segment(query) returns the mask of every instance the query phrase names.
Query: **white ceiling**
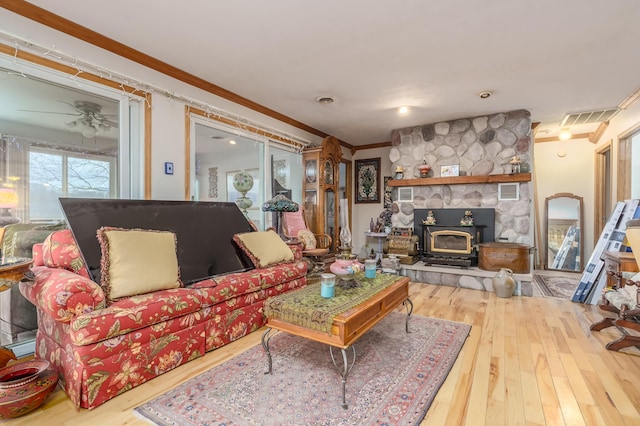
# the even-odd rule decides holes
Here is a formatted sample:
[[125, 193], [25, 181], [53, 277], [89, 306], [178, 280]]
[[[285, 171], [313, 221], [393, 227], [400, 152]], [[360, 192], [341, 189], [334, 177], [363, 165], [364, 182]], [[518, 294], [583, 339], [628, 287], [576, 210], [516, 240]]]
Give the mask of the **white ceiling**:
[[[547, 135], [557, 134], [563, 114], [615, 107], [640, 86], [640, 2], [633, 0], [539, 0], [531, 3], [509, 0], [411, 0], [393, 1], [376, 0], [272, 1], [151, 0], [90, 2], [85, 0], [34, 0], [30, 2], [276, 111], [356, 146], [389, 140], [392, 129], [526, 108]], [[323, 106], [314, 100], [320, 96], [335, 96], [335, 103]], [[411, 105], [411, 113], [400, 117], [395, 110], [400, 105]], [[486, 89], [494, 92], [490, 99], [482, 100], [476, 94]]]

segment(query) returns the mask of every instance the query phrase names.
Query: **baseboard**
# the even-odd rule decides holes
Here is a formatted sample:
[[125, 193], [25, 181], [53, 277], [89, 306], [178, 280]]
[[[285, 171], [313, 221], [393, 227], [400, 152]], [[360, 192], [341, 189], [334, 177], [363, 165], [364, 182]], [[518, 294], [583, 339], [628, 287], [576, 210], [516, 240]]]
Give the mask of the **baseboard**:
[[35, 354], [35, 339], [31, 339], [29, 340], [6, 346], [12, 350], [17, 358], [19, 358]]

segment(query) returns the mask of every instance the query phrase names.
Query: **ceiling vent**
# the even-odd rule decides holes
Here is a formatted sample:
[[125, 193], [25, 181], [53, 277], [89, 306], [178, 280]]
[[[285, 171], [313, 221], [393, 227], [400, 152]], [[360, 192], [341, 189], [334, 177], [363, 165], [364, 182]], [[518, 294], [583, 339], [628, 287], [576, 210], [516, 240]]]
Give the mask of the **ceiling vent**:
[[579, 113], [574, 113], [565, 115], [560, 124], [561, 127], [566, 126], [604, 122], [608, 121], [616, 115], [620, 110], [617, 108], [610, 108], [612, 109], [607, 109], [583, 112]]

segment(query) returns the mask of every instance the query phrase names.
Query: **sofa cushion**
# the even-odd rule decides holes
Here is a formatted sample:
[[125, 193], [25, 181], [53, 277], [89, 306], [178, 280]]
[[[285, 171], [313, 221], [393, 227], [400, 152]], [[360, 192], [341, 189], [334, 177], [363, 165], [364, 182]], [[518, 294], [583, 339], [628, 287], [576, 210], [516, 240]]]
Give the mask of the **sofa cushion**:
[[103, 227], [96, 231], [102, 252], [101, 273], [101, 284], [107, 295], [108, 300], [115, 300], [120, 298], [174, 288], [181, 287], [176, 250], [177, 246], [176, 237], [173, 232], [163, 231]]
[[75, 240], [70, 230], [67, 229], [54, 232], [49, 235], [42, 244], [42, 253], [44, 265], [53, 268], [63, 268], [76, 273], [89, 279], [89, 275]]
[[250, 270], [252, 271], [229, 274], [201, 281], [194, 284], [191, 287], [199, 290], [203, 296], [203, 306], [211, 306], [246, 295], [250, 295], [254, 297], [253, 293], [279, 285], [283, 283], [306, 277], [307, 267], [306, 261], [297, 261], [290, 263], [285, 263], [267, 268]]
[[179, 327], [170, 331], [187, 328], [191, 326], [190, 322], [198, 319], [187, 314], [195, 313], [200, 310], [202, 298], [199, 292], [192, 289], [176, 288], [121, 299], [113, 303], [109, 307], [82, 315], [74, 318], [70, 325], [71, 340], [77, 345], [86, 345], [126, 335], [134, 331], [148, 327], [156, 328], [166, 334], [169, 319], [178, 319]]
[[273, 231], [269, 230], [270, 231], [235, 234], [233, 238], [237, 245], [245, 252], [252, 262], [258, 268], [263, 268], [294, 260], [294, 256], [290, 247]]

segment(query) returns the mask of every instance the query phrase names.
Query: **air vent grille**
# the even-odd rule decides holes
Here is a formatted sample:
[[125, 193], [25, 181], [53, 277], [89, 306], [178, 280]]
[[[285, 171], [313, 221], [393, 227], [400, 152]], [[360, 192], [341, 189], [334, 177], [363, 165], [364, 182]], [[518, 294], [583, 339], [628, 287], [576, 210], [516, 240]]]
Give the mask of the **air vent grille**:
[[398, 200], [396, 201], [403, 202], [412, 202], [413, 200], [413, 188], [411, 187], [406, 187], [402, 188], [398, 188]]
[[617, 108], [610, 109], [604, 109], [600, 110], [577, 113], [567, 114], [562, 120], [560, 124], [561, 127], [566, 126], [604, 122], [608, 121], [616, 115], [620, 110]]
[[498, 201], [519, 201], [519, 183], [498, 183]]

